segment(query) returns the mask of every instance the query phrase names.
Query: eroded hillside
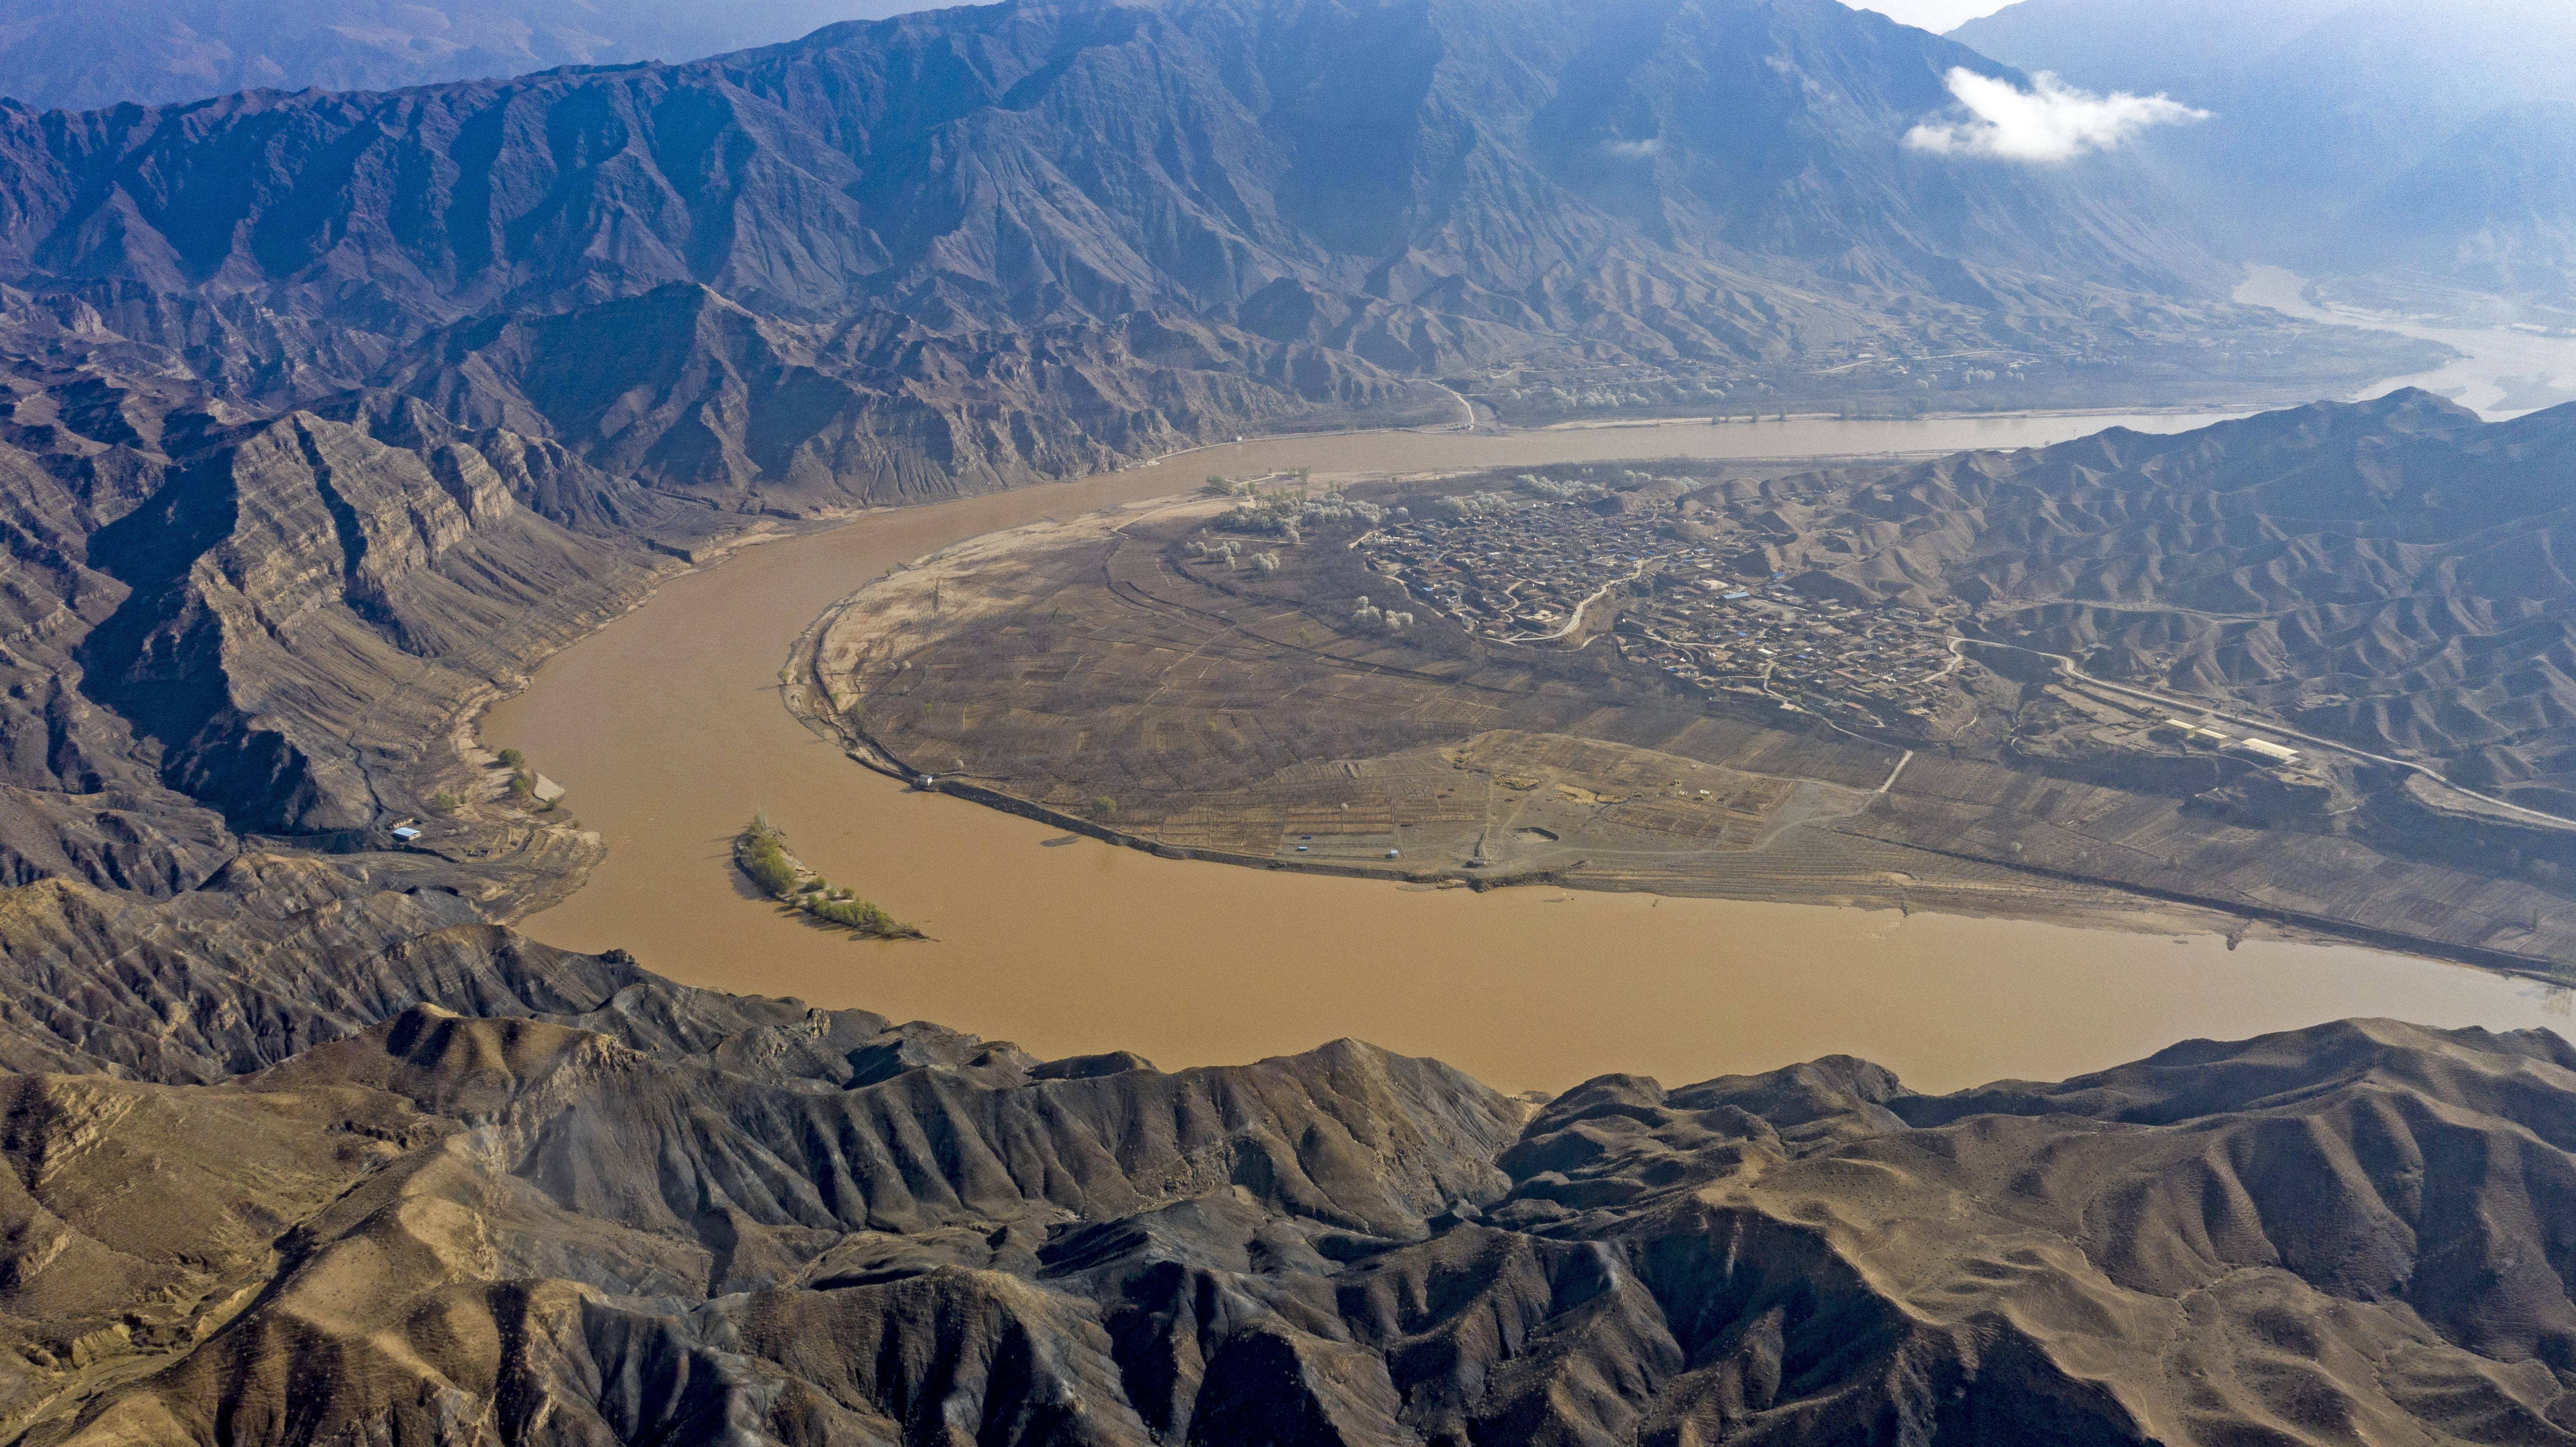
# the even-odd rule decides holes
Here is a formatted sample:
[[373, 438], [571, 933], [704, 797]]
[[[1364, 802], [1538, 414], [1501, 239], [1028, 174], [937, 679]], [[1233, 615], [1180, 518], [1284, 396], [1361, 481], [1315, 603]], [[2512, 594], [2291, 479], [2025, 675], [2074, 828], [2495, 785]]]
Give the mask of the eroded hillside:
[[2575, 800], [2565, 755], [2576, 702], [2569, 618], [2571, 579], [2559, 559], [2576, 459], [2576, 408], [2563, 407], [2494, 425], [2428, 394], [2409, 391], [2355, 407], [2313, 405], [2167, 438], [2120, 431], [2020, 454], [1969, 454], [1903, 471], [1853, 492], [1832, 544], [1783, 549], [1806, 589], [1871, 598], [1955, 597], [1971, 605], [1978, 635], [2078, 656], [2090, 673], [2253, 708], [2313, 732], [2433, 765], [2457, 781], [2562, 811]]
[[[505, 923], [576, 883], [599, 842], [463, 729], [484, 700], [681, 569], [788, 526], [1100, 469], [1234, 434], [1585, 408], [1771, 409], [1813, 401], [2311, 394], [2390, 369], [2387, 347], [2244, 310], [2143, 169], [1952, 166], [1895, 144], [1974, 54], [1823, 0], [1080, 3], [952, 9], [729, 56], [362, 93], [278, 92], [81, 112], [0, 112], [0, 1114], [0, 1437], [19, 1442], [1525, 1443], [2513, 1440], [2576, 1438], [2568, 1241], [2576, 1061], [2562, 1041], [2362, 1022], [2231, 1046], [2195, 1043], [2102, 1077], [1928, 1098], [1851, 1059], [1677, 1089], [1611, 1076], [1542, 1104], [1356, 1041], [1242, 1066], [1167, 1072], [1124, 1052], [1051, 1060], [928, 1024], [675, 986], [624, 954], [554, 950]], [[1183, 766], [1308, 789], [1307, 833], [1364, 839], [1372, 788], [1470, 819], [1430, 778], [1547, 800], [1496, 847], [1552, 868], [1594, 827], [1684, 841], [1654, 885], [1797, 838], [1808, 897], [2105, 903], [2279, 865], [2279, 814], [2314, 837], [2289, 882], [2225, 901], [2528, 963], [2565, 950], [2554, 838], [2498, 873], [2459, 861], [2484, 836], [2439, 809], [2331, 826], [2315, 792], [2255, 795], [2232, 761], [2114, 779], [2006, 767], [1992, 716], [2055, 706], [1998, 673], [1904, 740], [1818, 730], [1794, 708], [1730, 720], [1636, 659], [1497, 661], [1466, 640], [1430, 664], [1307, 618], [1366, 557], [1240, 589], [1159, 537], [1111, 569], [1026, 574], [1014, 667], [978, 681], [1046, 694], [1022, 719], [1077, 804], [1104, 760], [1161, 750], [1160, 796], [1121, 785], [1128, 826], [1224, 833]], [[1978, 526], [2038, 531], [2002, 483], [2014, 468], [2112, 518], [2117, 469], [2176, 469], [2120, 435], [2063, 458], [1954, 459], [1902, 479], [1983, 521], [1912, 544], [1931, 573], [1884, 578], [1843, 524], [1858, 474], [1603, 490], [1814, 587], [1969, 590]], [[2436, 552], [2329, 513], [2392, 589], [2547, 550], [2545, 451], [2408, 402], [2346, 469], [2466, 525], [2431, 474], [2492, 479], [2527, 543]], [[1055, 585], [1077, 576], [1207, 662], [1177, 737], [1156, 677], [1056, 664]], [[2141, 536], [2175, 555], [2154, 585], [2204, 584], [2184, 554], [2281, 542], [2260, 576], [2313, 593], [2341, 555], [2199, 501]], [[1278, 698], [1270, 666], [1346, 709], [1306, 732], [1194, 727]], [[2426, 697], [2445, 658], [2520, 607], [2499, 586], [2392, 674]], [[1049, 711], [1087, 688], [1138, 706], [1086, 756]], [[971, 721], [926, 687], [903, 723], [963, 758]], [[2098, 866], [2111, 816], [2170, 845], [2125, 875]], [[1671, 758], [1728, 778], [1685, 796]]]
[[[2195, 1042], [2096, 1077], [1927, 1097], [1850, 1058], [1678, 1088], [1608, 1075], [1532, 1111], [1442, 1067], [1347, 1042], [1246, 1067], [1166, 1073], [1123, 1053], [1054, 1061], [927, 1026], [683, 989], [614, 958], [568, 956], [485, 927], [409, 922], [389, 953], [346, 941], [337, 962], [363, 968], [328, 1039], [209, 1085], [197, 1065], [50, 1040], [51, 1072], [0, 1078], [9, 1107], [5, 1421], [22, 1442], [643, 1441], [1110, 1443], [1794, 1442], [2337, 1442], [2361, 1436], [2554, 1442], [2576, 1437], [2561, 1372], [2576, 1331], [2562, 1223], [2576, 1207], [2576, 1056], [2555, 1038], [2355, 1022], [2231, 1045]], [[84, 886], [45, 885], [9, 901], [13, 948], [51, 910], [57, 982], [122, 991], [84, 952], [138, 921], [103, 921]], [[250, 1008], [262, 981], [200, 975], [191, 992], [209, 1014]], [[340, 903], [391, 924], [383, 896]]]
[[652, 583], [751, 523], [599, 472], [555, 444], [501, 429], [459, 429], [410, 400], [352, 397], [334, 418], [302, 409], [269, 416], [233, 406], [191, 379], [88, 356], [0, 380], [0, 483], [10, 490], [9, 684], [0, 707], [9, 806], [0, 851], [11, 883], [58, 875], [162, 898], [198, 887], [252, 834], [289, 835], [324, 848], [385, 845], [385, 830], [413, 818], [506, 884], [470, 886], [476, 893], [551, 890], [580, 853], [575, 841], [482, 816], [474, 801], [487, 784], [453, 733], [462, 718], [535, 661], [640, 600]]

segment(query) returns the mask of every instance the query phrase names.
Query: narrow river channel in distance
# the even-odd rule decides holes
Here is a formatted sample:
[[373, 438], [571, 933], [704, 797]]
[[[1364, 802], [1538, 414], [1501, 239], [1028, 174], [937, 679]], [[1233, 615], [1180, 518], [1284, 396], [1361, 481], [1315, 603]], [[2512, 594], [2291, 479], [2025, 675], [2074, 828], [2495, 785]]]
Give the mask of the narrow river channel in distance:
[[[637, 611], [560, 654], [483, 721], [486, 744], [515, 747], [570, 790], [568, 806], [608, 843], [608, 858], [583, 890], [522, 924], [541, 941], [587, 951], [627, 947], [649, 968], [691, 984], [871, 1010], [1013, 1040], [1045, 1057], [1131, 1048], [1169, 1069], [1295, 1052], [1343, 1035], [1446, 1060], [1501, 1088], [1557, 1090], [1604, 1071], [1647, 1073], [1673, 1084], [1844, 1052], [1878, 1060], [1918, 1089], [1951, 1089], [2006, 1076], [2051, 1078], [2119, 1063], [2189, 1036], [2237, 1037], [2352, 1015], [2391, 1015], [2438, 1026], [2570, 1026], [2568, 992], [2484, 972], [2354, 947], [2168, 935], [1944, 915], [1528, 888], [1474, 894], [1159, 858], [1100, 843], [951, 797], [913, 792], [852, 762], [790, 718], [777, 695], [777, 672], [794, 637], [829, 605], [898, 563], [997, 529], [1190, 490], [1209, 474], [1251, 475], [1304, 466], [1328, 474], [1642, 457], [1804, 456], [2035, 446], [2119, 425], [2179, 431], [2214, 417], [2102, 414], [1575, 429], [1491, 435], [1396, 433], [1243, 443], [1091, 479], [872, 515], [836, 530], [753, 548], [667, 586]], [[756, 810], [775, 819], [807, 862], [929, 931], [931, 943], [863, 943], [805, 927], [751, 896], [728, 864], [729, 839]]]

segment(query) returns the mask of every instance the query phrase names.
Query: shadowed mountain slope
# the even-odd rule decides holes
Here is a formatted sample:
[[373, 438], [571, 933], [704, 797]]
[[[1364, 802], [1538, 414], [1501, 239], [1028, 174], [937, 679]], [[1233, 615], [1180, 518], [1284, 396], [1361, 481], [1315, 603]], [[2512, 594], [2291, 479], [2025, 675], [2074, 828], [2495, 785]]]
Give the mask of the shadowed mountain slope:
[[2009, 64], [2050, 71], [2084, 87], [2145, 93], [2165, 92], [2206, 102], [2239, 74], [2355, 6], [2355, 0], [2276, 0], [2260, 5], [2231, 5], [2212, 0], [2018, 0], [1990, 14], [1970, 20], [1947, 32], [1947, 37]]
[[2430, 277], [2472, 290], [2535, 299], [2565, 315], [2576, 314], [2576, 103], [2538, 103], [2501, 108], [2465, 128], [2343, 216], [2334, 239], [2339, 257], [2348, 267]]
[[596, 472], [555, 445], [500, 429], [460, 430], [402, 398], [344, 398], [339, 421], [301, 409], [266, 418], [228, 405], [185, 376], [133, 374], [109, 361], [20, 370], [0, 382], [0, 484], [9, 488], [16, 569], [6, 601], [17, 641], [3, 665], [14, 680], [0, 711], [12, 800], [0, 856], [14, 881], [58, 873], [160, 895], [192, 887], [221, 862], [230, 829], [311, 835], [367, 830], [457, 784], [448, 732], [458, 715], [540, 657], [627, 608], [676, 564], [653, 549], [681, 551], [719, 530], [709, 510]]
[[399, 1440], [863, 1442], [1417, 1444], [1491, 1442], [2576, 1441], [2569, 1393], [2576, 1054], [2557, 1038], [2353, 1022], [2231, 1045], [2197, 1041], [2098, 1076], [1926, 1097], [1849, 1058], [1669, 1090], [1636, 1076], [1599, 1078], [1530, 1114], [1452, 1071], [1348, 1042], [1247, 1067], [1164, 1073], [1129, 1055], [1052, 1061], [929, 1027], [678, 988], [616, 960], [567, 956], [490, 932], [446, 937], [450, 962], [359, 1007], [342, 1035], [220, 1084], [174, 1085], [94, 1073], [98, 1058], [66, 1047], [53, 1074], [8, 1075], [5, 1329], [23, 1366], [0, 1384], [0, 1411], [24, 1442]]

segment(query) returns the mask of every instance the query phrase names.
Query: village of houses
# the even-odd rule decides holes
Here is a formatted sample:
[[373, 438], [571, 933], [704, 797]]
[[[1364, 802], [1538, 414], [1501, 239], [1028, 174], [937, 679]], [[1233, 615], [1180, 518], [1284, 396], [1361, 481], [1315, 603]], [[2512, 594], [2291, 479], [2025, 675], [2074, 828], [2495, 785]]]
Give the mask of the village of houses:
[[1944, 617], [1896, 605], [1868, 608], [1803, 596], [1777, 580], [1742, 584], [1704, 525], [1683, 529], [1659, 511], [1622, 509], [1616, 497], [1586, 498], [1569, 488], [1528, 500], [1484, 493], [1390, 516], [1361, 542], [1376, 568], [1400, 582], [1412, 597], [1486, 638], [1512, 643], [1585, 642], [1603, 633], [1626, 658], [1652, 666], [1704, 692], [1791, 704], [1852, 724], [1918, 737], [1933, 731], [1945, 697], [1942, 679], [1957, 666]]
[[[1615, 493], [1524, 478], [1535, 498], [1483, 492], [1388, 511], [1357, 541], [1375, 569], [1399, 583], [1410, 597], [1485, 638], [1513, 644], [1589, 643], [1604, 636], [1625, 658], [1654, 667], [1700, 692], [1804, 710], [1841, 725], [1911, 740], [1938, 740], [1963, 711], [1948, 678], [1963, 662], [1953, 645], [1964, 604], [1924, 611], [1894, 603], [1868, 607], [1804, 595], [1777, 578], [1747, 578], [1724, 554], [1726, 538], [1704, 521], [1677, 527], [1674, 514], [1624, 503]], [[2136, 741], [2231, 752], [2276, 769], [2297, 766], [2301, 752], [2259, 737], [2236, 737], [2199, 722], [2148, 713], [2136, 698], [2110, 700]]]

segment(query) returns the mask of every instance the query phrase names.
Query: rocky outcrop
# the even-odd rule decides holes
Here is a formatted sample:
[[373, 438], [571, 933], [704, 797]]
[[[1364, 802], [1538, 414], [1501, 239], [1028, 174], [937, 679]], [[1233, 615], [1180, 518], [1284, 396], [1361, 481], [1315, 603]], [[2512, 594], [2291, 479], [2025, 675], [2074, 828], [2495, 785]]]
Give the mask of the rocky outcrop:
[[[555, 443], [496, 428], [462, 429], [407, 397], [352, 392], [329, 409], [258, 418], [222, 401], [162, 355], [95, 328], [35, 337], [0, 327], [0, 354], [14, 342], [60, 354], [0, 367], [0, 486], [7, 489], [14, 572], [5, 601], [9, 643], [0, 657], [0, 879], [72, 878], [161, 898], [199, 886], [239, 850], [236, 831], [294, 835], [341, 848], [474, 783], [450, 739], [459, 717], [542, 657], [631, 605], [659, 578], [747, 521], [595, 470]], [[469, 808], [445, 821], [466, 836], [484, 828]]]
[[680, 284], [561, 314], [480, 319], [437, 334], [380, 385], [423, 398], [460, 425], [551, 438], [604, 473], [729, 508], [795, 511], [921, 500], [1112, 468], [1125, 459], [1185, 447], [1231, 429], [1407, 422], [1455, 416], [1448, 398], [1343, 352], [1265, 338], [1189, 316], [1133, 313], [1112, 322], [944, 331], [882, 311], [824, 329], [767, 320], [700, 284]]

